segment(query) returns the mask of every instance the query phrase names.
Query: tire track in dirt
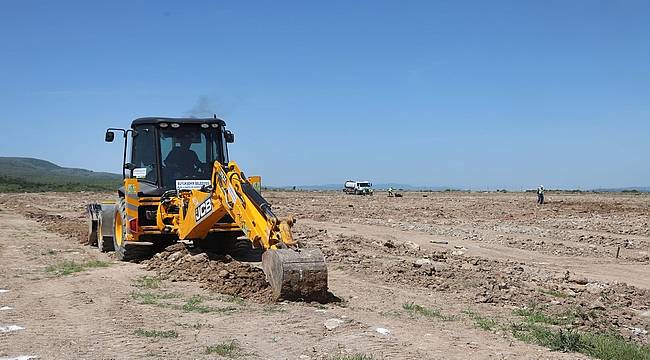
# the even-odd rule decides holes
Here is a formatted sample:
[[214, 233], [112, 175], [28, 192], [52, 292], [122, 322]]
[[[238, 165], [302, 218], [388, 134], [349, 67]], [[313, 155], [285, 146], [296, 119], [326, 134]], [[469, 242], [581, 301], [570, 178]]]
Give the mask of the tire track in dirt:
[[[0, 272], [12, 288], [10, 301], [15, 305], [13, 311], [6, 315], [7, 319], [25, 324], [25, 329], [15, 336], [0, 337], [0, 355], [12, 356], [37, 352], [40, 358], [76, 358], [80, 355], [87, 356], [96, 350], [87, 336], [91, 329], [98, 326], [109, 328], [112, 321], [112, 312], [110, 308], [95, 309], [96, 299], [106, 299], [110, 291], [105, 280], [109, 277], [112, 281], [130, 272], [118, 271], [100, 280], [100, 284], [87, 274], [79, 274], [78, 276], [53, 278], [45, 273], [43, 260], [50, 255], [37, 257], [43, 250], [67, 246], [60, 237], [44, 232], [39, 224], [16, 215], [0, 214], [0, 223], [2, 227], [1, 241], [4, 245], [1, 252]], [[104, 349], [111, 349], [110, 344], [118, 344], [128, 336], [115, 333], [111, 340], [101, 341]], [[77, 251], [75, 258], [79, 261], [87, 257], [82, 248]], [[97, 292], [86, 293], [88, 288], [95, 288]], [[63, 260], [52, 258], [53, 263]], [[109, 272], [115, 269], [105, 269]]]

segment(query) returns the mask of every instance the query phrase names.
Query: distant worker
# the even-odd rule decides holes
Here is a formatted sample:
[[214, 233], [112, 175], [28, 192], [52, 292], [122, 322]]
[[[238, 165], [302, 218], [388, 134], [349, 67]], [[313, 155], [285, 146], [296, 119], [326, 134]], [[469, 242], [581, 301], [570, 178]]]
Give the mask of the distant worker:
[[170, 168], [174, 172], [176, 176], [187, 176], [195, 173], [195, 170], [201, 169], [201, 163], [196, 153], [190, 149], [192, 142], [190, 138], [182, 138], [173, 148], [169, 153], [165, 159], [165, 165]]
[[537, 202], [539, 204], [543, 204], [544, 202], [544, 188], [541, 184], [537, 190], [538, 199]]
[[388, 193], [388, 197], [393, 197], [394, 195], [393, 191], [395, 190], [391, 187], [390, 187], [387, 189]]

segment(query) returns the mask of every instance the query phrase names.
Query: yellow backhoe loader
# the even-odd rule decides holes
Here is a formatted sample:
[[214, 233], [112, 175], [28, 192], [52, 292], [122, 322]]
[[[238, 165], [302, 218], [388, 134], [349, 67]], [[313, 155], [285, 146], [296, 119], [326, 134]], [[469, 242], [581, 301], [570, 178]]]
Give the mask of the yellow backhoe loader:
[[234, 134], [225, 128], [225, 122], [215, 117], [206, 119], [160, 118], [154, 117], [140, 118], [133, 121], [130, 129], [108, 128], [104, 141], [113, 142], [116, 132], [124, 137], [123, 158], [123, 185], [118, 189], [116, 200], [89, 205], [89, 244], [98, 246], [101, 251], [114, 251], [120, 260], [127, 261], [146, 258], [174, 241], [187, 240], [204, 249], [218, 248], [228, 241], [243, 236], [251, 246], [262, 250], [262, 267], [271, 286], [274, 299], [318, 301], [327, 298], [327, 270], [323, 255], [318, 248], [304, 248], [293, 239], [291, 228], [294, 223], [292, 218], [279, 220], [271, 209], [271, 205], [260, 195], [260, 177], [247, 178], [234, 161], [229, 161], [227, 144], [234, 142]]

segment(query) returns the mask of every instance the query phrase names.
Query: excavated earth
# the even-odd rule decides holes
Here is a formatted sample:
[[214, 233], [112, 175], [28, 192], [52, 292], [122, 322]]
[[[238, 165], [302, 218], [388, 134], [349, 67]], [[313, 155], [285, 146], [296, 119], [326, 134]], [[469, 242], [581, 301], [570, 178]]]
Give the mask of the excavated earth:
[[200, 248], [183, 243], [178, 243], [167, 247], [161, 252], [155, 255], [152, 259], [144, 261], [147, 270], [155, 271], [160, 278], [172, 281], [196, 281], [203, 287], [220, 293], [255, 300], [259, 302], [269, 302], [271, 298], [270, 288], [261, 269], [250, 264], [236, 261], [229, 255], [206, 252]]
[[[536, 205], [534, 194], [506, 193], [406, 192], [402, 198], [389, 198], [380, 192], [373, 196], [352, 196], [334, 192], [264, 192], [277, 215], [296, 217], [295, 239], [322, 250], [328, 263], [330, 290], [340, 301], [326, 304], [270, 301], [270, 290], [258, 263], [239, 261], [227, 254], [211, 253], [187, 243], [173, 244], [143, 263], [123, 263], [82, 243], [86, 233], [84, 204], [110, 198], [112, 194], [80, 193], [0, 194], [0, 357], [36, 356], [48, 359], [82, 358], [86, 359], [181, 358], [331, 359], [362, 354], [377, 359], [497, 358], [562, 359], [587, 358], [582, 354], [558, 352], [517, 340], [511, 332], [497, 326], [486, 331], [477, 325], [477, 317], [505, 325], [522, 321], [521, 312], [537, 312], [561, 322], [565, 328], [586, 332], [615, 334], [643, 346], [650, 346], [650, 196], [642, 194], [547, 194], [548, 204]], [[233, 353], [223, 355], [209, 350], [225, 344], [233, 345]], [[71, 264], [83, 265], [70, 275], [60, 270]], [[413, 306], [431, 311], [412, 312]]]

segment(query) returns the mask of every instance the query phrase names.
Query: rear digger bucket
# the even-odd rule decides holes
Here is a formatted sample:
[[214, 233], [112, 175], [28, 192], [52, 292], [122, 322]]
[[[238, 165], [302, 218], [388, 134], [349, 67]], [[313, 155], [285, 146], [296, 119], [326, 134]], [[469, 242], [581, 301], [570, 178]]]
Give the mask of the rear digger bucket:
[[328, 297], [327, 270], [324, 257], [321, 251], [316, 248], [303, 248], [299, 249], [269, 249], [262, 254], [262, 266], [267, 279], [271, 286], [274, 300], [294, 300], [326, 302]]

